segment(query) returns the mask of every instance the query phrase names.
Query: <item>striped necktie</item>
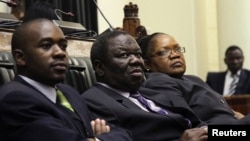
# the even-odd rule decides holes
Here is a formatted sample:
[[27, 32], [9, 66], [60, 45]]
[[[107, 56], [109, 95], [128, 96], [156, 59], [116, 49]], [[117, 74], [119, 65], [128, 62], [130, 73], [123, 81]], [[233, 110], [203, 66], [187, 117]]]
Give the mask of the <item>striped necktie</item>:
[[156, 113], [163, 115], [169, 114], [168, 113], [168, 112], [162, 109], [160, 109], [157, 111], [153, 109], [152, 110], [152, 106], [150, 104], [141, 94], [137, 93], [135, 94], [130, 94], [130, 97], [137, 99], [142, 105], [143, 107], [147, 109], [147, 110], [151, 112]]
[[[162, 115], [167, 115], [170, 113], [164, 109], [161, 108], [157, 111], [151, 108], [150, 104], [141, 94], [137, 93], [133, 94], [130, 94], [130, 97], [137, 99], [142, 105], [142, 106], [148, 110], [149, 112], [156, 113]], [[191, 128], [192, 127], [192, 123], [191, 122], [188, 118], [184, 118], [188, 126], [189, 127]]]
[[229, 95], [231, 95], [235, 93], [237, 84], [238, 84], [238, 75], [236, 74], [231, 76], [233, 77], [233, 79], [232, 83], [230, 85], [229, 91]]
[[74, 112], [74, 110], [71, 105], [68, 101], [67, 99], [60, 90], [56, 89], [57, 98], [57, 102], [61, 104], [61, 105]]

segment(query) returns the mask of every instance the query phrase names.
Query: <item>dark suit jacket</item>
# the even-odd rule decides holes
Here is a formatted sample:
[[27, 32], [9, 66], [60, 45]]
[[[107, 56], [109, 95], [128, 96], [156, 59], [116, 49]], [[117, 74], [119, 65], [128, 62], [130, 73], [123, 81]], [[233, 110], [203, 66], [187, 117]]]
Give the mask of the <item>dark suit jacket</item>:
[[[209, 86], [220, 94], [222, 94], [223, 93], [225, 78], [227, 72], [226, 71], [224, 72], [209, 72], [207, 75], [206, 82]], [[237, 84], [235, 94], [250, 94], [250, 71], [245, 69], [242, 69], [239, 80], [239, 83]]]
[[[90, 123], [91, 120], [95, 118], [89, 111], [85, 103], [81, 98], [79, 93], [74, 89], [66, 85], [62, 84], [57, 85], [58, 89], [62, 91], [65, 96], [71, 104], [75, 111], [75, 113], [72, 112], [58, 104], [52, 102], [40, 92], [26, 82], [21, 78], [17, 76], [14, 80], [8, 83], [0, 88], [0, 130], [1, 136], [5, 138], [4, 140], [9, 141], [78, 141], [87, 141], [87, 138], [94, 136]], [[104, 134], [98, 137], [102, 140], [108, 140], [106, 141], [115, 140], [125, 140], [130, 141], [129, 136], [126, 131], [112, 126], [110, 134]]]
[[[183, 75], [183, 79], [179, 79], [173, 78], [165, 74], [161, 73], [146, 73], [146, 78], [147, 78], [144, 82], [142, 86], [147, 88], [156, 89], [162, 92], [163, 94], [154, 96], [154, 99], [158, 101], [163, 104], [166, 103], [171, 103], [171, 101], [175, 101], [174, 103], [172, 102], [174, 106], [184, 106], [185, 104], [190, 107], [199, 118], [209, 124], [250, 124], [250, 116], [247, 116], [241, 120], [237, 120], [234, 115], [231, 109], [226, 102], [222, 95], [219, 94], [213, 90], [203, 81], [199, 78], [195, 76], [187, 75]], [[172, 96], [176, 95], [177, 97]]]
[[[188, 109], [184, 107], [174, 107], [171, 105], [162, 105], [156, 101], [154, 102], [160, 106], [173, 112], [166, 116], [153, 113], [146, 112], [141, 109], [135, 104], [128, 99], [117, 93], [99, 84], [95, 84], [95, 85], [82, 94], [82, 96], [86, 101], [91, 110], [108, 121], [114, 124], [118, 125], [131, 131], [134, 141], [173, 141], [178, 140], [183, 131], [188, 128], [187, 122], [181, 114], [185, 115], [185, 117], [191, 120], [194, 126], [199, 126], [200, 120]], [[138, 92], [148, 94], [146, 98], [151, 99], [152, 94], [153, 95], [159, 92], [157, 91], [145, 88], [141, 88]]]

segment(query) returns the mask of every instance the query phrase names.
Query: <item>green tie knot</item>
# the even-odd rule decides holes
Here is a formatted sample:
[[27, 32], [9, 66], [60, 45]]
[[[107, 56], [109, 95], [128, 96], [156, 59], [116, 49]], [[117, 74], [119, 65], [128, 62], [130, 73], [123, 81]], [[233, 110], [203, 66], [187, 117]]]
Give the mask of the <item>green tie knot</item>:
[[65, 107], [74, 112], [74, 110], [71, 105], [68, 101], [67, 99], [60, 90], [56, 89], [57, 99], [58, 102]]

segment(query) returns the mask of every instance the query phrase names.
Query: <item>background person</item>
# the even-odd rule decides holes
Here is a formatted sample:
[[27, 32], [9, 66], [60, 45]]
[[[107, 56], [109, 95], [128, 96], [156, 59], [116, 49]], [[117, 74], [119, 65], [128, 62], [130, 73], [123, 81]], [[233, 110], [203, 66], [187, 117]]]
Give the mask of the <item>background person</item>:
[[228, 47], [225, 53], [224, 63], [227, 65], [227, 70], [222, 72], [208, 72], [206, 82], [210, 87], [216, 91], [224, 96], [228, 96], [238, 94], [250, 94], [250, 71], [246, 69], [243, 69], [244, 57], [243, 53], [240, 47], [235, 45], [233, 45]]

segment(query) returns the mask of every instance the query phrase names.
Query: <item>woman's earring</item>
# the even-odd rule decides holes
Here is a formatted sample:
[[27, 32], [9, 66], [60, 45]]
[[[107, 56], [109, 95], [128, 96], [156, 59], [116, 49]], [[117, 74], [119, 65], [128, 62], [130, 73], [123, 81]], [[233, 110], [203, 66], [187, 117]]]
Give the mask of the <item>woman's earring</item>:
[[147, 67], [146, 72], [150, 72], [150, 69], [148, 68]]

